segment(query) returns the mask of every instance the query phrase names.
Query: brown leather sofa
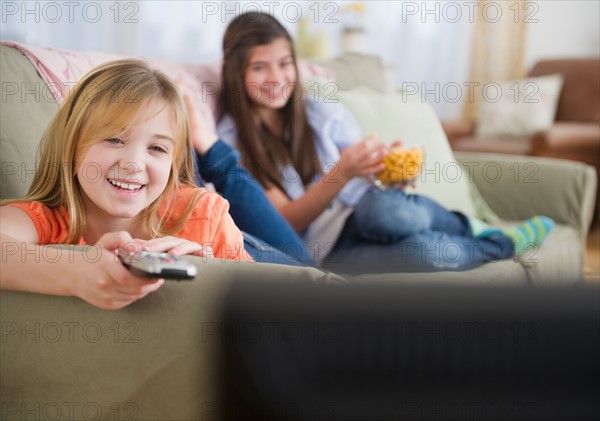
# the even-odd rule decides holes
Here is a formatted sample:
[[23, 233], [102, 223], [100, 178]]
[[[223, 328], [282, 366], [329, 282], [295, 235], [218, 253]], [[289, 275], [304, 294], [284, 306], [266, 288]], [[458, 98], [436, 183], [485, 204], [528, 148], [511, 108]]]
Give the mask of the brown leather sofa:
[[[460, 151], [499, 153], [547, 157], [580, 161], [594, 166], [600, 176], [600, 58], [592, 59], [567, 59], [538, 61], [527, 76], [537, 76], [560, 73], [564, 78], [564, 83], [558, 104], [555, 122], [550, 128], [525, 137], [475, 137], [475, 121], [460, 121], [444, 122], [443, 125], [453, 150]], [[595, 221], [597, 221], [600, 207], [600, 182], [596, 202]]]

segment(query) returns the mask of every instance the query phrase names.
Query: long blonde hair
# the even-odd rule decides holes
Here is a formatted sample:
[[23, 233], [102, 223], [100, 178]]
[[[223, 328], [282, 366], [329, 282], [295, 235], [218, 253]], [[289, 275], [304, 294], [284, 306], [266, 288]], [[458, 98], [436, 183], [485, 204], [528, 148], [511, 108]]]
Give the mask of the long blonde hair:
[[162, 100], [171, 111], [175, 124], [175, 147], [169, 180], [161, 195], [138, 216], [152, 237], [174, 234], [183, 228], [203, 190], [199, 188], [181, 218], [173, 224], [168, 224], [164, 217], [169, 211], [175, 191], [183, 184], [195, 186], [193, 153], [187, 111], [184, 100], [177, 88], [164, 74], [140, 60], [119, 60], [100, 65], [86, 74], [64, 102], [44, 133], [39, 148], [39, 164], [28, 193], [24, 199], [4, 201], [2, 205], [13, 202], [38, 201], [51, 208], [66, 207], [70, 220], [69, 228], [64, 243], [76, 243], [84, 236], [86, 223], [81, 187], [77, 178], [78, 166], [88, 149], [94, 144], [129, 128], [137, 113], [153, 101]]

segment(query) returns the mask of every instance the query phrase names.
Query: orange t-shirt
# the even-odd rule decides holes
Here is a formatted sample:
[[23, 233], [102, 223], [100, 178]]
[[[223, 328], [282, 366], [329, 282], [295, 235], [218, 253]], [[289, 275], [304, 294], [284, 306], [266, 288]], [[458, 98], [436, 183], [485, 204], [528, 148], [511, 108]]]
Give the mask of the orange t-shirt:
[[[205, 245], [210, 245], [213, 249], [215, 258], [242, 261], [254, 261], [244, 248], [242, 234], [233, 221], [228, 212], [229, 206], [227, 201], [215, 193], [205, 192], [198, 200], [187, 222], [181, 231], [173, 236]], [[38, 245], [55, 244], [61, 244], [65, 241], [70, 221], [65, 207], [51, 208], [39, 202], [17, 202], [7, 205], [18, 207], [27, 213], [32, 220], [38, 233]], [[170, 214], [166, 215], [168, 227], [170, 221], [179, 221], [197, 188], [185, 185], [176, 192]], [[77, 243], [84, 246], [83, 239]]]

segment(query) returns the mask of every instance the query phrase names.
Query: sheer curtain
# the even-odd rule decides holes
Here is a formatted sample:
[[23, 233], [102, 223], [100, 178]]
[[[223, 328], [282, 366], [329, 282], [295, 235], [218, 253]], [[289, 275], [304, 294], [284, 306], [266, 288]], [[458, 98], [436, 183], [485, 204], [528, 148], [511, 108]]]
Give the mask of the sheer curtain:
[[[504, 81], [518, 79], [525, 76], [525, 68], [524, 64], [526, 31], [528, 23], [537, 23], [537, 18], [530, 12], [537, 10], [524, 0], [501, 3], [485, 0], [480, 2], [482, 8], [492, 4], [494, 10], [487, 15], [479, 15], [476, 20], [474, 41], [472, 50], [473, 54], [470, 70], [470, 78], [472, 82], [483, 85], [491, 81]], [[464, 102], [463, 115], [465, 119], [473, 120], [477, 119], [479, 106], [482, 100], [482, 95], [474, 95], [473, 100]], [[505, 18], [494, 18], [499, 15]]]
[[[347, 2], [321, 1], [284, 1], [280, 2], [232, 1], [108, 1], [71, 2], [37, 1], [32, 2], [2, 1], [2, 22], [0, 33], [2, 39], [49, 47], [115, 52], [131, 55], [147, 56], [184, 62], [209, 62], [221, 59], [221, 41], [227, 23], [237, 14], [250, 10], [260, 10], [273, 13], [295, 37], [300, 16], [310, 18], [313, 31], [324, 32], [327, 36], [331, 54], [339, 54], [342, 24], [340, 11]], [[468, 78], [473, 26], [464, 15], [459, 21], [453, 23], [452, 11], [440, 1], [417, 2], [395, 1], [364, 1], [367, 51], [379, 55], [390, 68], [397, 86], [411, 89], [412, 95], [430, 103], [442, 118], [454, 118], [460, 115], [461, 105], [456, 100], [456, 86], [461, 86]]]
[[439, 1], [417, 2], [383, 2], [373, 2], [376, 7], [369, 7], [368, 30], [370, 34], [371, 48], [393, 67], [396, 85], [404, 89], [406, 96], [413, 96], [431, 104], [441, 118], [450, 119], [459, 117], [466, 88], [463, 84], [468, 80], [471, 57], [471, 48], [474, 25], [470, 22], [465, 9], [461, 6], [459, 19], [454, 10], [444, 5], [448, 2]]

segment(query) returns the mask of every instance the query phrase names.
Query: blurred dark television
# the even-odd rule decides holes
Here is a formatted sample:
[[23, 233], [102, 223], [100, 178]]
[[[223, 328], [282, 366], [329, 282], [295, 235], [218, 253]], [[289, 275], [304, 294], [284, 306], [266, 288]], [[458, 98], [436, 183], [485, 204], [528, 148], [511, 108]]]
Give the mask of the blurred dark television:
[[228, 298], [221, 331], [224, 349], [222, 365], [224, 401], [218, 410], [223, 419], [296, 420], [594, 420], [600, 419], [600, 297], [598, 288], [563, 288], [416, 286], [382, 284], [360, 285], [315, 285], [307, 283], [276, 283], [245, 279], [236, 282]]

